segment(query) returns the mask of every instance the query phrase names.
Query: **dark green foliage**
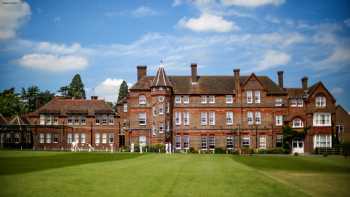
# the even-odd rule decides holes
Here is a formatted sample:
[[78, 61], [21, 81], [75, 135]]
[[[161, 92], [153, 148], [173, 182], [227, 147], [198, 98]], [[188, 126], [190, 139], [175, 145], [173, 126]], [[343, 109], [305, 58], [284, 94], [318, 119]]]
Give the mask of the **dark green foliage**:
[[308, 127], [303, 128], [303, 131], [297, 131], [293, 129], [288, 125], [287, 125], [283, 127], [283, 147], [284, 149], [289, 151], [290, 152], [292, 147], [291, 144], [293, 139], [299, 138], [300, 139], [304, 139], [309, 129], [310, 128], [306, 128]]
[[71, 82], [68, 86], [64, 86], [59, 89], [58, 91], [62, 96], [72, 98], [82, 99], [86, 99], [86, 93], [85, 95], [84, 85], [79, 74], [76, 74], [73, 78]]
[[226, 150], [222, 148], [215, 148], [215, 154], [226, 154]]
[[34, 111], [51, 100], [54, 96], [54, 94], [47, 90], [43, 92], [41, 92], [39, 88], [36, 86], [31, 86], [27, 88], [28, 89], [22, 88], [21, 95], [22, 100], [25, 102], [26, 106], [28, 112], [32, 112]]
[[117, 100], [118, 102], [122, 99], [127, 96], [128, 92], [128, 86], [126, 82], [127, 81], [123, 81], [121, 85], [120, 85], [118, 98]]
[[19, 95], [16, 93], [14, 88], [9, 88], [11, 89], [7, 89], [0, 93], [0, 112], [3, 116], [8, 117], [15, 115], [17, 115], [22, 114], [26, 112], [26, 107], [24, 103], [22, 101]]
[[245, 147], [241, 149], [241, 154], [254, 154], [254, 149], [250, 148], [247, 148]]
[[153, 152], [157, 153], [159, 152], [164, 153], [165, 151], [165, 145], [163, 144], [154, 144], [146, 146], [148, 152]]
[[192, 147], [190, 147], [188, 151], [190, 153], [199, 153]]
[[260, 154], [284, 154], [289, 153], [289, 151], [282, 148], [270, 148], [266, 149], [259, 149], [257, 153]]

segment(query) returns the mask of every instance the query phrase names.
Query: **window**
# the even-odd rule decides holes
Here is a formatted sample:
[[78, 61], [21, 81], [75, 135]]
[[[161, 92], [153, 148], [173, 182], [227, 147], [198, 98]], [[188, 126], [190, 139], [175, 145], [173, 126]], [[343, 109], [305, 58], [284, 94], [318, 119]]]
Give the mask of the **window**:
[[190, 139], [188, 135], [184, 135], [183, 138], [183, 148], [185, 149], [189, 149], [189, 141]]
[[170, 103], [168, 101], [167, 106], [166, 113], [170, 113]]
[[80, 136], [80, 143], [85, 144], [86, 142], [86, 134], [85, 133], [81, 133]]
[[247, 99], [247, 103], [249, 104], [253, 103], [253, 97], [252, 99], [253, 96], [252, 91], [247, 91], [246, 94]]
[[292, 124], [292, 128], [303, 128], [303, 121], [301, 119], [297, 118], [295, 119], [293, 119]]
[[255, 103], [260, 103], [261, 101], [260, 91], [255, 91]]
[[73, 123], [73, 116], [68, 116], [68, 120], [67, 121], [68, 125], [72, 125]]
[[336, 125], [336, 132], [338, 136], [339, 142], [343, 142], [343, 137], [344, 129], [344, 125]]
[[100, 121], [99, 117], [96, 117], [95, 123], [97, 124], [95, 125], [100, 125]]
[[139, 98], [139, 105], [145, 105], [146, 103], [146, 97], [144, 95], [140, 95]]
[[207, 103], [207, 96], [201, 96], [201, 103], [203, 104]]
[[209, 149], [215, 149], [215, 136], [209, 136]]
[[128, 111], [128, 107], [127, 103], [124, 103], [123, 106], [123, 112], [127, 112]]
[[201, 125], [207, 125], [207, 112], [201, 112]]
[[157, 113], [157, 109], [156, 106], [153, 106], [152, 108], [153, 116], [156, 116], [158, 112]]
[[183, 103], [185, 104], [189, 104], [190, 100], [189, 101], [189, 96], [183, 96]]
[[291, 99], [290, 102], [290, 106], [293, 107], [297, 107], [297, 99]]
[[233, 112], [226, 112], [226, 124], [228, 125], [232, 125], [233, 123]]
[[275, 106], [279, 106], [278, 107], [283, 105], [283, 101], [282, 98], [276, 98], [275, 101]]
[[181, 125], [181, 112], [175, 112], [175, 125]]
[[299, 107], [303, 107], [303, 99], [297, 99], [297, 106]]
[[68, 133], [67, 136], [67, 143], [70, 144], [73, 142], [73, 137], [72, 133]]
[[85, 116], [82, 116], [80, 117], [81, 125], [86, 125], [86, 117]]
[[160, 115], [164, 114], [164, 105], [162, 103], [159, 108], [159, 113]]
[[75, 133], [74, 136], [74, 141], [78, 143], [79, 143], [79, 133]]
[[48, 125], [51, 125], [52, 124], [51, 117], [52, 116], [47, 115], [46, 118], [46, 123], [44, 124]]
[[283, 124], [283, 116], [281, 115], [277, 115], [276, 114], [275, 119], [276, 123], [275, 121], [276, 126], [282, 126]]
[[163, 102], [164, 100], [164, 96], [158, 96], [158, 102]]
[[202, 136], [201, 139], [201, 149], [206, 150], [207, 148], [207, 136]]
[[209, 103], [213, 104], [214, 102], [215, 104], [215, 96], [209, 96]]
[[253, 123], [253, 112], [247, 112], [247, 117], [248, 125], [252, 125]]
[[180, 135], [176, 135], [175, 140], [175, 148], [177, 149], [181, 149], [181, 136]]
[[170, 130], [170, 122], [168, 120], [166, 126], [166, 131], [169, 132]]
[[74, 125], [79, 125], [80, 123], [79, 117], [77, 116], [75, 116], [74, 119]]
[[259, 112], [255, 112], [255, 123], [258, 125], [262, 124], [261, 123], [261, 113]]
[[103, 114], [105, 115], [102, 115], [102, 124], [105, 125], [107, 124], [107, 115]]
[[232, 104], [233, 102], [233, 96], [231, 95], [226, 95], [226, 103], [228, 104]]
[[329, 113], [314, 113], [313, 118], [313, 126], [331, 126], [331, 114]]
[[159, 133], [163, 133], [164, 131], [164, 123], [160, 123], [159, 126]]
[[59, 134], [55, 133], [53, 135], [53, 143], [58, 143], [59, 141]]
[[100, 133], [95, 133], [95, 144], [99, 144], [100, 142]]
[[109, 115], [109, 125], [114, 125], [114, 115]]
[[45, 125], [45, 115], [41, 114], [40, 117], [40, 125]]
[[175, 103], [177, 104], [181, 104], [181, 97], [179, 96], [175, 96]]
[[250, 137], [248, 136], [243, 136], [242, 139], [242, 147], [250, 147]]
[[102, 135], [102, 143], [105, 144], [107, 143], [107, 135], [108, 134], [104, 133]]
[[189, 112], [183, 112], [183, 117], [184, 125], [189, 125], [190, 120], [188, 119], [190, 119]]
[[58, 117], [57, 116], [53, 116], [53, 123], [54, 125], [58, 125]]
[[209, 125], [215, 125], [215, 121], [216, 123], [215, 118], [215, 112], [209, 112]]
[[316, 107], [321, 107], [319, 108], [326, 107], [326, 98], [323, 96], [317, 96], [315, 100], [316, 100], [315, 103], [316, 103]]
[[283, 143], [283, 135], [277, 135], [276, 138], [276, 147], [282, 147]]
[[230, 150], [232, 150], [234, 147], [234, 137], [232, 136], [227, 136], [226, 139], [226, 148]]
[[46, 133], [46, 143], [51, 143], [51, 133]]
[[259, 136], [259, 148], [262, 149], [266, 149], [266, 136]]
[[331, 135], [314, 135], [314, 148], [331, 148], [332, 146], [332, 144], [331, 139], [332, 141]]
[[138, 117], [139, 125], [146, 125], [146, 112], [142, 112], [138, 114]]
[[113, 133], [109, 133], [108, 136], [108, 142], [111, 144], [115, 143], [114, 142], [114, 134]]
[[45, 134], [44, 133], [40, 133], [39, 136], [39, 142], [41, 143], [45, 143]]

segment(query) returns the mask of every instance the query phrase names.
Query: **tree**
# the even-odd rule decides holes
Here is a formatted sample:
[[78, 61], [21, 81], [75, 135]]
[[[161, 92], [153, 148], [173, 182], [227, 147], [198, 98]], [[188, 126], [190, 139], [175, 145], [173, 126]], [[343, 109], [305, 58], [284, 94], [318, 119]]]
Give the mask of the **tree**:
[[47, 91], [41, 92], [39, 93], [37, 99], [37, 108], [41, 107], [42, 106], [52, 100], [55, 95], [54, 94], [54, 93], [49, 92], [51, 91], [45, 90]]
[[54, 96], [54, 94], [47, 90], [43, 92], [41, 92], [39, 88], [36, 86], [31, 86], [27, 88], [28, 89], [22, 88], [21, 95], [22, 100], [26, 107], [26, 111], [32, 112], [34, 111], [51, 100]]
[[61, 87], [58, 91], [62, 96], [66, 97], [81, 98], [85, 99], [86, 97], [85, 91], [84, 89], [84, 85], [79, 74], [76, 74], [73, 78], [71, 82], [68, 86], [65, 86]]
[[310, 128], [311, 127], [304, 127], [302, 131], [299, 131], [295, 130], [288, 125], [287, 125], [283, 127], [283, 148], [287, 150], [291, 151], [292, 140], [297, 138], [302, 139], [304, 139], [306, 134], [307, 134]]
[[9, 88], [11, 89], [7, 89], [0, 93], [0, 113], [6, 117], [8, 117], [25, 113], [26, 111], [26, 107], [22, 101], [21, 102], [21, 97], [17, 94], [15, 93], [15, 89], [13, 88]]
[[127, 96], [128, 92], [128, 86], [126, 82], [126, 81], [123, 80], [122, 84], [120, 85], [118, 98], [117, 100], [118, 102]]

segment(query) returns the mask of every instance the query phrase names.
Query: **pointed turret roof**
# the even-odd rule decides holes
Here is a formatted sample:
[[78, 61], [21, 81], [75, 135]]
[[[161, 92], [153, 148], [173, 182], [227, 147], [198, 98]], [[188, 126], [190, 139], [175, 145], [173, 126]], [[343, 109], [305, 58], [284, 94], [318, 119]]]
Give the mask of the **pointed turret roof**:
[[157, 73], [152, 82], [151, 87], [163, 86], [164, 87], [172, 87], [172, 84], [166, 74], [165, 71], [163, 64], [161, 64], [158, 69], [157, 72]]

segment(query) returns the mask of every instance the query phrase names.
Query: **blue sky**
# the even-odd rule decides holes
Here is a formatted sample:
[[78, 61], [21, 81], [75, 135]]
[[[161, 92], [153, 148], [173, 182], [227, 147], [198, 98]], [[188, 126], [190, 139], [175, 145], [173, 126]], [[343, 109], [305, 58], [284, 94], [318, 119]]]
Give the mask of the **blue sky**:
[[195, 62], [199, 64], [199, 74], [214, 75], [231, 75], [234, 68], [240, 68], [243, 75], [253, 73], [260, 75], [267, 75], [275, 80], [277, 70], [285, 70], [285, 87], [301, 87], [300, 80], [303, 76], [308, 76], [310, 85], [321, 80], [334, 95], [338, 103], [350, 110], [350, 93], [346, 89], [350, 82], [350, 1], [257, 0], [195, 0], [116, 1], [52, 0], [42, 1], [0, 0], [0, 89], [15, 87], [18, 91], [22, 87], [37, 85], [43, 90], [57, 91], [60, 87], [69, 83], [74, 74], [80, 73], [89, 95], [94, 94], [111, 101], [115, 100], [120, 83], [125, 79], [130, 85], [136, 81], [136, 65], [148, 65], [148, 74], [154, 74], [160, 60], [164, 61], [166, 70], [169, 75], [190, 75], [190, 63]]

